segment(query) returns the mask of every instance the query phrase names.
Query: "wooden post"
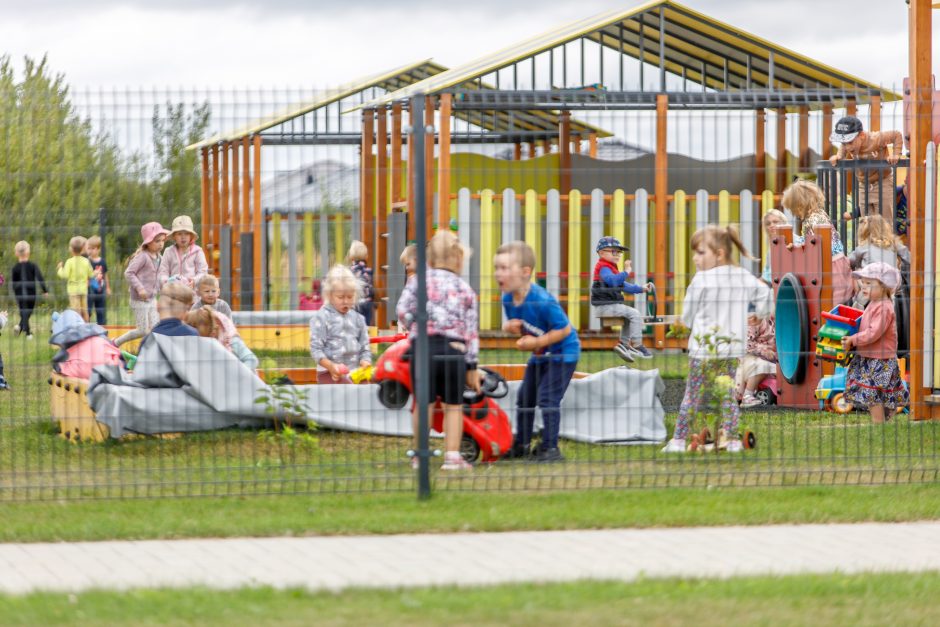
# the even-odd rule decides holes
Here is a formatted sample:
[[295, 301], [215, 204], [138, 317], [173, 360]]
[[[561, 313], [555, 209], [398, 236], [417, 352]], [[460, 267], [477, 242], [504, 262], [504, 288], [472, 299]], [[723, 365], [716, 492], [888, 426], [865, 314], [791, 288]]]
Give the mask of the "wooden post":
[[212, 269], [214, 274], [218, 275], [219, 271], [219, 260], [218, 256], [219, 246], [219, 226], [221, 217], [220, 204], [220, 180], [219, 145], [214, 144], [211, 149], [212, 157], [212, 183], [211, 206], [211, 220], [210, 224], [211, 234], [211, 238], [214, 247], [208, 265]]
[[222, 226], [230, 224], [230, 200], [229, 179], [230, 175], [229, 150], [230, 146], [229, 142], [223, 142], [221, 146], [222, 159], [220, 220], [217, 224], [217, 241], [222, 242], [221, 231]]
[[[433, 224], [434, 208], [433, 200], [435, 163], [434, 156], [435, 133], [433, 130], [425, 132], [425, 204], [427, 215], [427, 223], [429, 226]], [[426, 96], [425, 101], [425, 129], [433, 128], [434, 124], [435, 108], [435, 99], [431, 96]], [[433, 232], [429, 231], [429, 237], [433, 235]], [[441, 228], [442, 224], [437, 227]]]
[[597, 152], [598, 144], [597, 142], [598, 138], [596, 132], [591, 132], [588, 139], [589, 141], [589, 156], [596, 159], [597, 157]]
[[581, 154], [581, 147], [582, 141], [580, 135], [579, 135], [572, 139], [572, 154]]
[[787, 184], [787, 161], [786, 138], [786, 110], [783, 106], [776, 109], [777, 116], [776, 139], [777, 148], [775, 180], [775, 192], [782, 193]]
[[[374, 285], [376, 310], [374, 322], [376, 327], [381, 328], [385, 326], [387, 303], [383, 298], [387, 296], [388, 256], [388, 212], [390, 204], [388, 200], [388, 138], [387, 129], [388, 113], [384, 108], [377, 112], [377, 135], [376, 139], [378, 180], [377, 191], [377, 203], [376, 238], [374, 260]], [[336, 222], [339, 226], [336, 233], [340, 233], [342, 229], [341, 215], [337, 215]]]
[[392, 116], [391, 143], [390, 147], [391, 157], [391, 201], [393, 204], [402, 200], [402, 188], [401, 184], [402, 168], [402, 107], [400, 103], [397, 103], [392, 106]]
[[832, 131], [833, 119], [832, 121], [833, 107], [831, 104], [824, 104], [822, 108], [822, 158], [827, 159], [833, 155], [833, 147], [830, 138]]
[[259, 311], [264, 309], [263, 294], [263, 259], [262, 255], [263, 241], [267, 233], [266, 224], [263, 219], [261, 201], [261, 154], [262, 140], [261, 136], [256, 134], [253, 138], [254, 154], [254, 161], [252, 170], [253, 210], [252, 224], [253, 244], [253, 299], [254, 309]]
[[534, 159], [536, 156], [536, 141], [528, 141], [528, 159]]
[[809, 149], [809, 107], [805, 105], [799, 106], [799, 169], [805, 169], [809, 167], [810, 158]]
[[521, 142], [515, 142], [513, 148], [513, 161], [522, 161], [522, 147]]
[[934, 261], [924, 257], [925, 193], [926, 185], [935, 183], [925, 180], [925, 159], [927, 143], [931, 140], [932, 113], [931, 46], [932, 29], [931, 0], [911, 0], [909, 10], [910, 82], [912, 110], [910, 135], [909, 204], [911, 265], [910, 316], [910, 406], [912, 419], [940, 418], [940, 408], [925, 404], [925, 397], [929, 390], [923, 383], [923, 359], [932, 359], [932, 355], [924, 355], [923, 337], [924, 325], [934, 323], [924, 318], [924, 300], [926, 295], [923, 275], [926, 264]]
[[239, 150], [240, 142], [236, 140], [230, 144], [232, 152], [232, 174], [231, 189], [232, 201], [231, 205], [232, 209], [230, 222], [232, 247], [231, 258], [231, 282], [230, 286], [232, 302], [230, 304], [235, 310], [239, 310], [241, 302], [240, 291], [241, 263], [240, 256], [240, 241], [241, 211], [240, 202], [241, 198], [239, 185], [240, 181], [239, 158]]
[[[451, 126], [452, 104], [452, 94], [441, 94], [440, 99], [440, 107], [439, 116], [440, 120], [439, 139], [438, 184], [439, 213], [441, 226], [446, 229], [450, 222], [450, 211], [451, 201], [450, 197], [451, 177]], [[469, 234], [463, 234], [465, 238]]]
[[[570, 153], [571, 143], [571, 129], [570, 112], [564, 110], [561, 114], [558, 143], [559, 149], [559, 167], [560, 171], [559, 182], [559, 192], [564, 195], [571, 194], [571, 157]], [[562, 236], [560, 256], [563, 261], [568, 259], [568, 211], [562, 209], [560, 216], [560, 227]], [[562, 271], [567, 272], [568, 268], [564, 266]], [[567, 292], [567, 285], [565, 291]]]
[[552, 141], [553, 140], [549, 139], [542, 140], [542, 145], [543, 155], [551, 154], [552, 150]]
[[417, 124], [421, 124], [422, 120], [415, 120], [409, 108], [409, 121], [412, 131], [408, 136], [407, 141], [408, 156], [406, 169], [407, 169], [406, 183], [407, 197], [407, 241], [416, 241], [416, 228], [414, 216], [415, 199], [418, 191], [413, 188], [414, 176], [414, 164], [416, 151], [414, 140], [414, 129]]
[[374, 248], [375, 230], [375, 204], [374, 199], [375, 187], [375, 167], [373, 155], [374, 123], [375, 112], [371, 109], [365, 109], [362, 114], [362, 126], [360, 164], [360, 238], [368, 248], [369, 257], [368, 262], [370, 266], [374, 268], [375, 252]]
[[242, 217], [241, 232], [251, 232], [251, 221], [252, 219], [250, 206], [251, 190], [252, 188], [250, 174], [250, 144], [250, 138], [246, 136], [242, 138], [242, 157], [243, 161], [242, 170]]
[[[882, 103], [880, 94], [875, 94], [871, 96], [870, 107], [870, 111], [869, 130], [872, 132], [877, 132], [881, 130], [881, 121]], [[899, 148], [898, 153], [902, 150]]]
[[[766, 151], [765, 142], [766, 126], [765, 128], [766, 114], [763, 108], [756, 111], [755, 122], [755, 193], [760, 194], [767, 188], [766, 181]], [[762, 206], [762, 212], [765, 212], [768, 208]]]
[[[669, 102], [667, 93], [658, 93], [656, 99], [656, 112], [657, 116], [656, 133], [655, 175], [655, 254], [654, 277], [655, 284], [663, 298], [657, 298], [657, 316], [663, 316], [666, 311], [667, 275], [668, 271], [668, 245], [669, 217], [667, 196], [668, 192], [668, 161], [667, 142], [668, 112]], [[665, 327], [657, 324], [654, 328], [656, 348], [664, 347]], [[647, 277], [636, 277], [635, 282], [641, 285], [647, 282]]]
[[206, 248], [207, 255], [211, 256], [213, 248], [210, 235], [211, 231], [210, 225], [211, 221], [210, 190], [209, 162], [208, 147], [204, 147], [200, 149], [201, 165], [201, 236], [203, 244]]

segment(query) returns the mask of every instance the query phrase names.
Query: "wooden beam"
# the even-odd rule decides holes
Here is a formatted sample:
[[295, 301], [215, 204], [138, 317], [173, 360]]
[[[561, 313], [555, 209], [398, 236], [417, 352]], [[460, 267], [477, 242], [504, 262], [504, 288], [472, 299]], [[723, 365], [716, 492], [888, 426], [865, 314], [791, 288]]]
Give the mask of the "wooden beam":
[[[869, 130], [872, 132], [877, 132], [881, 130], [882, 99], [880, 94], [872, 94], [870, 102], [870, 111]], [[901, 148], [897, 148], [897, 154], [900, 154]]]
[[211, 231], [210, 225], [211, 221], [209, 159], [209, 150], [207, 146], [200, 149], [201, 167], [201, 236], [203, 244], [206, 248], [207, 254], [211, 256], [211, 252], [213, 248], [210, 235]]
[[521, 142], [515, 142], [513, 146], [513, 161], [522, 161], [522, 146]]
[[230, 142], [223, 142], [221, 146], [222, 165], [221, 180], [221, 193], [220, 220], [217, 224], [217, 238], [221, 244], [221, 230], [224, 225], [230, 225], [230, 174]]
[[932, 21], [930, 0], [911, 0], [909, 10], [909, 39], [911, 104], [912, 108], [910, 143], [909, 193], [910, 247], [912, 261], [910, 277], [911, 282], [910, 297], [910, 408], [913, 419], [940, 418], [939, 408], [925, 404], [925, 397], [931, 390], [923, 384], [924, 359], [933, 359], [932, 355], [924, 354], [923, 335], [924, 325], [934, 323], [924, 317], [924, 301], [925, 297], [924, 272], [926, 264], [934, 262], [924, 256], [924, 229], [926, 213], [925, 194], [926, 185], [935, 183], [925, 180], [925, 160], [927, 145], [931, 140], [932, 110], [932, 80], [931, 69]]
[[441, 94], [440, 99], [439, 117], [440, 119], [439, 142], [438, 181], [439, 213], [441, 226], [447, 228], [450, 222], [450, 212], [451, 202], [450, 198], [451, 176], [451, 127], [452, 105], [452, 94]]
[[[390, 205], [388, 198], [388, 135], [387, 131], [388, 113], [384, 108], [377, 112], [377, 134], [376, 138], [378, 182], [377, 189], [377, 211], [376, 230], [374, 277], [375, 303], [377, 307], [375, 311], [375, 326], [381, 328], [385, 326], [387, 304], [383, 297], [387, 296], [388, 256], [388, 212]], [[342, 216], [337, 216], [338, 221]]]
[[[434, 155], [435, 133], [433, 130], [425, 133], [425, 202], [427, 222], [430, 227], [434, 222], [434, 206], [433, 201], [435, 164]], [[431, 96], [426, 96], [425, 101], [425, 129], [434, 128], [435, 107], [435, 98]], [[432, 231], [429, 235], [429, 237], [433, 235]]]
[[809, 141], [809, 107], [805, 105], [799, 106], [799, 168], [802, 170], [808, 168], [810, 164]]
[[786, 130], [786, 109], [782, 107], [776, 109], [777, 116], [776, 135], [777, 152], [776, 157], [775, 190], [778, 193], [782, 193], [787, 184], [787, 169]]
[[[570, 112], [563, 111], [560, 118], [558, 143], [559, 151], [559, 181], [560, 193], [566, 195], [571, 192], [571, 157], [570, 153], [571, 141], [571, 127]], [[562, 234], [560, 255], [563, 271], [567, 273], [568, 245], [568, 206], [566, 202], [560, 213], [560, 230]], [[567, 284], [564, 290], [567, 294]]]
[[545, 155], [551, 154], [552, 150], [552, 142], [550, 139], [542, 140], [542, 154]]
[[414, 216], [416, 195], [418, 192], [413, 188], [414, 176], [414, 166], [416, 150], [414, 139], [414, 129], [416, 124], [422, 124], [420, 120], [416, 121], [409, 110], [409, 123], [412, 128], [412, 132], [408, 134], [407, 141], [408, 156], [406, 169], [407, 171], [406, 181], [407, 199], [407, 241], [416, 241], [416, 228]]
[[232, 176], [231, 185], [231, 205], [232, 209], [230, 222], [231, 232], [231, 282], [230, 286], [232, 302], [229, 304], [238, 311], [241, 307], [240, 287], [241, 267], [240, 252], [240, 228], [242, 220], [240, 202], [241, 198], [239, 185], [240, 181], [240, 166], [239, 151], [240, 144], [237, 140], [229, 144], [232, 152], [231, 159]]
[[211, 220], [210, 224], [211, 234], [211, 239], [213, 243], [213, 250], [211, 254], [211, 259], [207, 262], [214, 274], [218, 275], [219, 271], [219, 260], [218, 256], [219, 246], [219, 226], [221, 218], [221, 203], [219, 186], [220, 180], [219, 145], [214, 144], [211, 149], [212, 159], [212, 183], [211, 206]]
[[536, 141], [531, 141], [527, 143], [528, 149], [527, 153], [528, 159], [534, 159], [536, 156]]
[[846, 115], [851, 116], [857, 116], [857, 102], [855, 98], [849, 98], [846, 103]]
[[827, 159], [833, 155], [833, 148], [830, 136], [832, 132], [833, 120], [833, 106], [830, 104], [824, 104], [822, 108], [822, 158]]
[[596, 159], [597, 158], [598, 138], [596, 132], [591, 132], [588, 137], [589, 145], [589, 156]]
[[360, 166], [360, 240], [366, 244], [369, 256], [367, 263], [374, 268], [375, 211], [375, 166], [373, 152], [374, 130], [374, 110], [367, 109], [362, 112], [362, 124]]
[[391, 121], [392, 125], [391, 132], [391, 143], [390, 147], [391, 157], [391, 201], [393, 204], [402, 200], [402, 187], [401, 183], [402, 171], [402, 107], [400, 103], [396, 103], [392, 107]]
[[252, 173], [253, 204], [252, 209], [253, 259], [253, 299], [254, 309], [259, 311], [264, 309], [263, 294], [264, 289], [263, 280], [263, 268], [264, 260], [262, 256], [263, 240], [267, 233], [267, 227], [262, 215], [261, 196], [261, 158], [262, 138], [257, 133], [253, 138], [254, 155]]
[[[760, 195], [767, 189], [766, 180], [766, 148], [765, 144], [766, 124], [766, 114], [764, 109], [757, 109], [755, 117], [755, 189], [756, 195]], [[766, 212], [768, 208], [762, 207], [762, 212]]]
[[[241, 185], [242, 195], [242, 216], [240, 232], [245, 233], [253, 233], [251, 226], [252, 221], [251, 208], [251, 193], [252, 187], [250, 175], [251, 151], [250, 139], [247, 136], [242, 138], [241, 142], [242, 162], [242, 181]], [[242, 308], [245, 309], [247, 305], [251, 305], [250, 300], [246, 295], [242, 294], [242, 287], [239, 283], [238, 291]], [[260, 268], [256, 268], [252, 271], [256, 273], [260, 273]], [[240, 268], [240, 276], [242, 271]]]
[[[667, 293], [669, 215], [668, 206], [668, 157], [667, 140], [669, 99], [666, 93], [658, 93], [656, 99], [656, 116], [655, 193], [655, 223], [654, 227], [655, 239], [654, 282], [662, 295]], [[664, 347], [665, 333], [665, 326], [658, 325], [653, 329], [657, 348]], [[666, 298], [657, 298], [657, 317], [665, 314]], [[641, 286], [647, 282], [647, 277], [636, 277], [635, 282]]]

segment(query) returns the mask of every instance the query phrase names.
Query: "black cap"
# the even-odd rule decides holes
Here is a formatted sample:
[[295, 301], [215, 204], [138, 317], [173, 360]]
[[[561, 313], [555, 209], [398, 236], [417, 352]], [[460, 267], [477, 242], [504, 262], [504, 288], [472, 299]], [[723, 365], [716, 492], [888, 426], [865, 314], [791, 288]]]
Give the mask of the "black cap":
[[830, 134], [830, 141], [834, 143], [848, 143], [854, 140], [863, 129], [862, 122], [857, 118], [853, 116], [845, 116], [836, 123], [834, 131]]

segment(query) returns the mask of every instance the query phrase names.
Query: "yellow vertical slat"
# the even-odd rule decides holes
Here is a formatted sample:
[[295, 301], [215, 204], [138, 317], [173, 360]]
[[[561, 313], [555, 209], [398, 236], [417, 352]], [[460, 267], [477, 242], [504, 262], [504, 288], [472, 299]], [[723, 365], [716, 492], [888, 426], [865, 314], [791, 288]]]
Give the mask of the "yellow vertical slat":
[[718, 199], [718, 217], [720, 226], [726, 226], [732, 223], [731, 216], [730, 194], [726, 189], [719, 192]]
[[270, 270], [272, 290], [271, 299], [273, 309], [278, 310], [282, 306], [284, 290], [282, 268], [283, 261], [282, 254], [282, 219], [280, 214], [276, 212], [272, 216], [271, 224], [272, 232], [272, 238], [270, 250], [270, 260], [269, 264]]
[[492, 190], [486, 189], [481, 192], [480, 206], [481, 214], [480, 257], [480, 330], [492, 330], [500, 327], [499, 295], [494, 281], [492, 261], [499, 242], [498, 224], [494, 200], [494, 194]]
[[[770, 209], [774, 208], [774, 193], [770, 190], [764, 190], [761, 196], [761, 219]], [[769, 265], [770, 242], [762, 227], [761, 229], [763, 246], [762, 244], [761, 264], [762, 263], [761, 271]]]
[[533, 270], [533, 275], [541, 270], [541, 227], [540, 210], [537, 192], [531, 189], [525, 192], [525, 205], [524, 209], [525, 223], [525, 240], [533, 249], [535, 253], [536, 266]]
[[613, 192], [611, 203], [610, 217], [611, 225], [611, 234], [622, 243], [626, 241], [625, 195], [623, 190], [618, 189]]
[[581, 302], [582, 282], [581, 278], [582, 258], [582, 240], [583, 236], [581, 194], [579, 190], [570, 190], [569, 195], [568, 240], [568, 283], [567, 298], [569, 320], [574, 329], [581, 329]]
[[[334, 230], [335, 254], [334, 263], [339, 264], [346, 263], [346, 248], [344, 238], [344, 216], [341, 214], [336, 214], [333, 216], [334, 224]], [[375, 251], [369, 250], [369, 254], [373, 256]]]
[[689, 240], [688, 225], [687, 200], [685, 192], [677, 189], [674, 194], [674, 211], [673, 222], [675, 226], [675, 239], [673, 244], [674, 258], [674, 313], [679, 316], [682, 312], [682, 306], [687, 285], [689, 280], [688, 273]]
[[309, 212], [303, 214], [302, 234], [303, 240], [303, 253], [304, 275], [311, 278], [315, 277], [315, 267], [316, 253], [314, 243], [314, 231], [313, 214]]

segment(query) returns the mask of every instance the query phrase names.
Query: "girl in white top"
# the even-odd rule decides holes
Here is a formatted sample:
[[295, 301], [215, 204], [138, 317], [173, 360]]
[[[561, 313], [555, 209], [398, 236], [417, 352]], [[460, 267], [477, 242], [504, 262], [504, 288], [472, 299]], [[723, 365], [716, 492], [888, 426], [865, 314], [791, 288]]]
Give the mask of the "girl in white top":
[[686, 439], [691, 419], [709, 399], [710, 395], [723, 387], [721, 402], [722, 426], [718, 443], [729, 452], [741, 452], [742, 446], [737, 431], [739, 408], [733, 397], [733, 381], [738, 359], [746, 353], [749, 305], [754, 305], [754, 315], [764, 319], [771, 314], [774, 293], [766, 284], [732, 261], [733, 248], [737, 248], [742, 256], [753, 259], [741, 242], [734, 228], [709, 225], [695, 232], [691, 240], [692, 257], [697, 271], [686, 292], [681, 320], [691, 331], [688, 346], [690, 362], [686, 390], [678, 415], [673, 439], [664, 447], [663, 452], [676, 453], [686, 452]]

